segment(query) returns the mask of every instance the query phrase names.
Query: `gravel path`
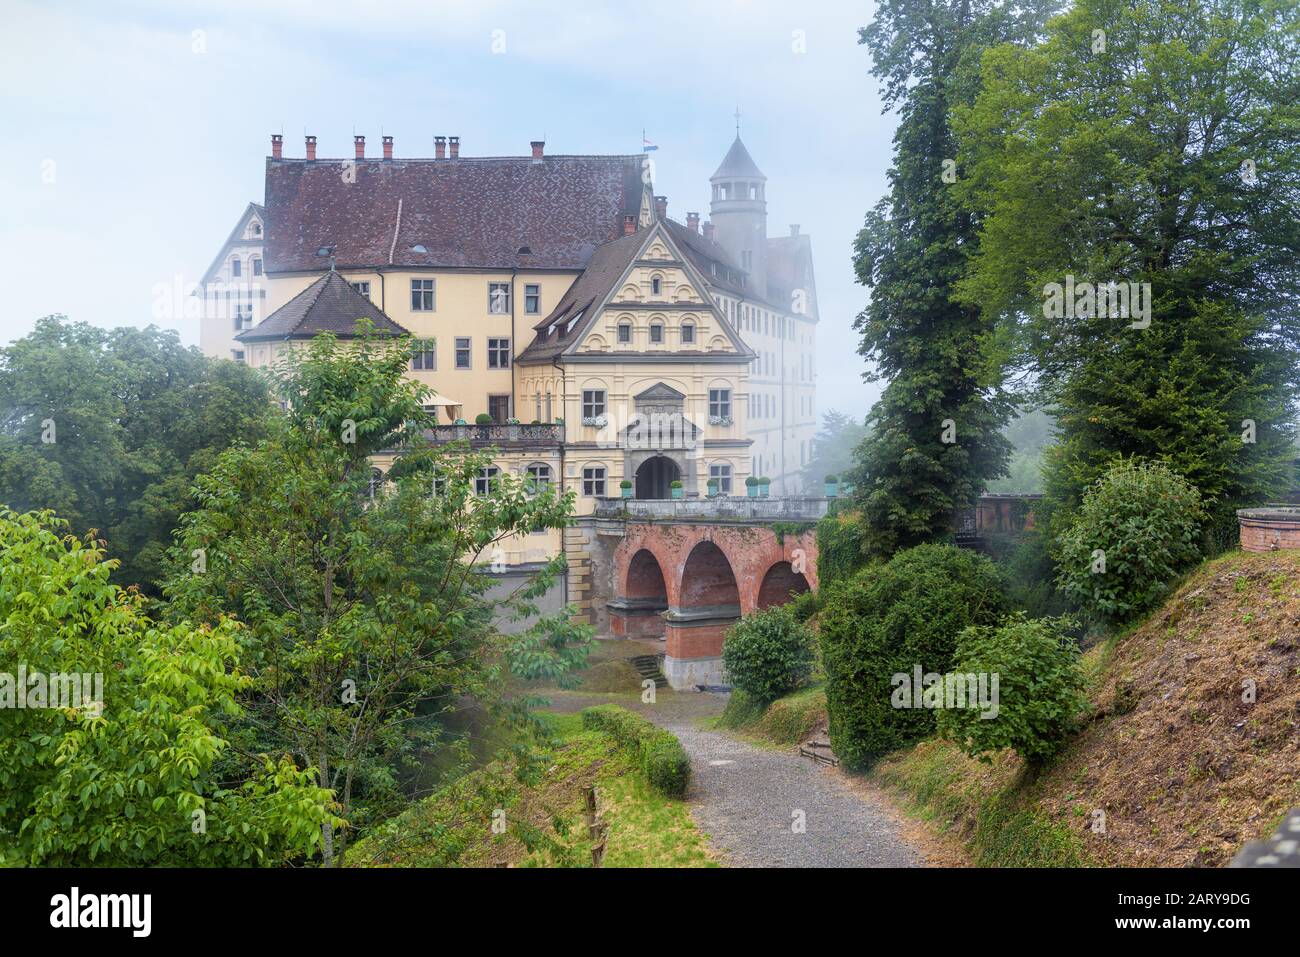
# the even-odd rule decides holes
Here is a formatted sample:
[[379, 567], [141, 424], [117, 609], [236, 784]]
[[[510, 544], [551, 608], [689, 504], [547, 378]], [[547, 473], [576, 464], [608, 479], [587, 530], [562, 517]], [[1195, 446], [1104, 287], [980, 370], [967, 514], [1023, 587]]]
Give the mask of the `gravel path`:
[[[849, 789], [838, 777], [792, 751], [761, 748], [720, 731], [701, 729], [695, 722], [701, 716], [721, 711], [721, 700], [711, 695], [661, 695], [659, 705], [639, 706], [640, 702], [618, 701], [677, 734], [693, 761], [690, 797], [694, 819], [729, 865], [754, 867], [924, 867], [922, 858], [905, 840], [893, 818], [872, 800]], [[553, 705], [564, 711], [601, 702], [578, 695], [553, 698]]]

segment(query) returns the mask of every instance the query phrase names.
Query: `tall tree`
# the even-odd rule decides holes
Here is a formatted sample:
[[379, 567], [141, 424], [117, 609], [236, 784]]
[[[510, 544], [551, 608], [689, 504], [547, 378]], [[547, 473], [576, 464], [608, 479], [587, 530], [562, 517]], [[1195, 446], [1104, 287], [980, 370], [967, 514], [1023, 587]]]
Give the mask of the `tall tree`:
[[872, 74], [881, 81], [885, 108], [899, 110], [889, 194], [869, 213], [854, 245], [857, 280], [871, 288], [871, 301], [854, 323], [861, 336], [859, 352], [876, 366], [866, 378], [890, 380], [868, 419], [870, 434], [859, 450], [854, 490], [862, 511], [865, 549], [881, 555], [951, 533], [954, 511], [972, 505], [987, 481], [1003, 474], [1010, 448], [1000, 431], [1013, 408], [1002, 383], [1002, 355], [994, 324], [977, 307], [957, 302], [953, 296], [977, 242], [977, 220], [950, 188], [961, 175], [950, 117], [952, 106], [971, 99], [977, 53], [992, 42], [1034, 34], [1051, 4], [1012, 5], [983, 0], [888, 0], [879, 4], [875, 20], [859, 34], [872, 53]]
[[39, 320], [33, 333], [0, 350], [0, 502], [18, 511], [53, 508], [78, 536], [94, 528], [107, 543], [108, 554], [119, 562], [113, 576], [120, 585], [135, 584], [150, 593], [160, 573], [162, 557], [181, 512], [188, 506], [191, 481], [234, 441], [256, 442], [270, 409], [268, 389], [258, 373], [240, 364], [204, 358], [196, 349], [183, 347], [176, 332], [151, 327], [107, 330], [52, 315]]
[[811, 456], [803, 471], [804, 488], [815, 494], [820, 494], [824, 480], [829, 475], [846, 475], [852, 468], [854, 451], [867, 435], [866, 427], [860, 422], [834, 409], [830, 409], [823, 413], [821, 426], [814, 438]]
[[[529, 487], [506, 472], [490, 475], [491, 454], [422, 444], [428, 389], [407, 379], [412, 343], [366, 335], [345, 344], [323, 335], [278, 370], [288, 414], [265, 442], [224, 452], [211, 472], [197, 479], [199, 507], [184, 517], [165, 590], [175, 615], [207, 623], [232, 615], [247, 625], [248, 670], [255, 682], [244, 703], [251, 716], [246, 732], [259, 749], [287, 750], [315, 769], [321, 786], [336, 791], [342, 816], [353, 828], [387, 812], [399, 798], [394, 773], [398, 760], [415, 745], [447, 744], [429, 717], [452, 710], [465, 695], [522, 721], [521, 706], [502, 703], [503, 669], [516, 676], [561, 678], [585, 660], [589, 632], [563, 615], [536, 617], [536, 600], [564, 567], [561, 555], [519, 592], [494, 599], [487, 596], [491, 577], [478, 566], [507, 538], [566, 525], [573, 494]], [[322, 833], [326, 865], [336, 863], [346, 849], [347, 830], [340, 837], [327, 821]], [[382, 485], [373, 478], [371, 456], [396, 449], [403, 454]], [[493, 622], [523, 615], [537, 619], [522, 633], [501, 636]]]
[[1079, 0], [1068, 14], [1054, 20], [1043, 42], [1032, 50], [1003, 46], [985, 55], [979, 98], [956, 112], [967, 176], [958, 187], [972, 206], [985, 211], [979, 246], [961, 294], [989, 317], [1014, 317], [1021, 323], [1043, 395], [1059, 418], [1060, 442], [1049, 452], [1047, 489], [1058, 529], [1116, 454], [1164, 460], [1198, 487], [1224, 527], [1232, 527], [1234, 506], [1268, 499], [1290, 480], [1300, 356], [1300, 283], [1294, 267], [1300, 245], [1300, 18], [1296, 3], [1249, 0]]

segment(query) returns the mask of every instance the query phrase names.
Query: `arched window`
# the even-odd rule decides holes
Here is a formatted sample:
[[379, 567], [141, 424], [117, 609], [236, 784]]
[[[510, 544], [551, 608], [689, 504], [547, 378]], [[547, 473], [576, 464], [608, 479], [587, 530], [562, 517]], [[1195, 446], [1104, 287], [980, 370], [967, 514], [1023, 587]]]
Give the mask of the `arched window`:
[[684, 344], [692, 344], [696, 341], [695, 336], [695, 326], [691, 321], [685, 321], [681, 327], [681, 342]]
[[649, 327], [650, 337], [650, 343], [655, 344], [663, 343], [663, 324], [659, 322], [652, 322]]
[[253, 276], [261, 276], [263, 273], [263, 264], [261, 258], [254, 258], [251, 260], [253, 272]]
[[541, 493], [547, 491], [551, 485], [552, 471], [550, 466], [542, 463], [535, 463], [528, 466], [526, 470], [526, 482], [530, 493]]
[[661, 295], [662, 281], [660, 277], [656, 276], [651, 279], [651, 294], [657, 297]]
[[231, 262], [231, 275], [234, 277], [238, 277], [242, 275], [242, 263], [240, 259], [236, 257], [232, 257]]
[[631, 324], [626, 322], [618, 324], [617, 331], [617, 341], [620, 343], [630, 343], [632, 338], [631, 334], [632, 330]]

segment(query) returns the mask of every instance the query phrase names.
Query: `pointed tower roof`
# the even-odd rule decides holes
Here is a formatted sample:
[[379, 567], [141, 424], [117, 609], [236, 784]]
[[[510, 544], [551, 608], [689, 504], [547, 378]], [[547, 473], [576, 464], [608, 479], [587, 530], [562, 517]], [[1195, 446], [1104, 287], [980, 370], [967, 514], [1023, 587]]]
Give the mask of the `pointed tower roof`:
[[765, 175], [758, 169], [737, 132], [736, 137], [721, 164], [712, 176], [710, 180], [728, 179], [737, 177], [766, 180]]

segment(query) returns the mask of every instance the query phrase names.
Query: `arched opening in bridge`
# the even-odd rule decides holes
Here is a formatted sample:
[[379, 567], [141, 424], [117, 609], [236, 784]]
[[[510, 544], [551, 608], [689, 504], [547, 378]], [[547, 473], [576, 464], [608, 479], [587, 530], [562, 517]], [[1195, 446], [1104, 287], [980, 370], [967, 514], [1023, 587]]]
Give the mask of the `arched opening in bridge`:
[[760, 609], [783, 604], [791, 600], [793, 596], [810, 590], [809, 582], [802, 573], [794, 571], [790, 562], [782, 561], [771, 566], [763, 578], [757, 597], [756, 606]]
[[635, 473], [635, 498], [640, 499], [666, 499], [671, 497], [671, 482], [680, 479], [680, 469], [674, 461], [664, 456], [654, 456], [642, 463]]
[[633, 556], [628, 568], [625, 592], [625, 597], [629, 599], [645, 600], [650, 599], [656, 600], [666, 607], [667, 597], [665, 582], [661, 567], [653, 553], [646, 549], [641, 549]]
[[737, 582], [730, 563], [722, 550], [711, 541], [702, 541], [693, 548], [684, 566], [680, 593], [679, 608], [684, 609], [704, 607], [735, 606], [734, 613], [738, 615], [740, 602]]

